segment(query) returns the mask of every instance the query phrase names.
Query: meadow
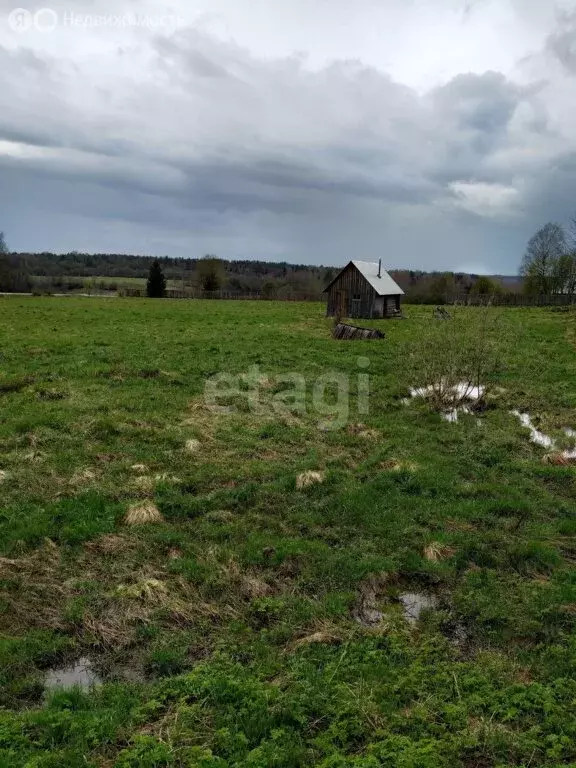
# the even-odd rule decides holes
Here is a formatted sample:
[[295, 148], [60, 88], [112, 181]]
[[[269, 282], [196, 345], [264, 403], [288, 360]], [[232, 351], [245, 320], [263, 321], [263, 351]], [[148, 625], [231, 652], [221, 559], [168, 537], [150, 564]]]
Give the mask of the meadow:
[[[405, 402], [410, 388], [426, 385], [441, 327], [429, 307], [405, 307], [406, 320], [369, 323], [385, 332], [384, 341], [336, 342], [321, 304], [0, 296], [0, 767], [17, 768], [169, 768], [184, 767], [459, 768], [576, 766], [576, 468], [543, 462], [546, 452], [510, 412], [528, 412], [537, 427], [567, 448], [566, 427], [576, 428], [576, 313], [539, 309], [504, 309], [493, 332], [504, 358], [490, 373], [491, 395], [474, 411], [449, 424], [422, 399]], [[46, 684], [53, 672], [79, 662], [90, 666], [93, 684], [60, 689]], [[243, 378], [218, 402], [230, 412], [209, 407], [205, 382], [222, 373]], [[346, 417], [329, 386], [319, 406], [314, 390], [333, 371], [347, 382]], [[305, 407], [290, 413], [281, 410], [289, 373], [305, 384]], [[485, 310], [468, 308], [465, 319]]]

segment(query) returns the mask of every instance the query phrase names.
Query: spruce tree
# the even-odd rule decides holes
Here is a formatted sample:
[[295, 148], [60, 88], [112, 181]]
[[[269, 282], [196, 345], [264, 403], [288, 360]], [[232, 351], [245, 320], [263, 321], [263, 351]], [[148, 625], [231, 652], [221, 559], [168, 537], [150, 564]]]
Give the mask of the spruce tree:
[[155, 260], [152, 264], [150, 268], [147, 284], [147, 296], [150, 298], [163, 298], [166, 294], [166, 281], [162, 269], [158, 260]]

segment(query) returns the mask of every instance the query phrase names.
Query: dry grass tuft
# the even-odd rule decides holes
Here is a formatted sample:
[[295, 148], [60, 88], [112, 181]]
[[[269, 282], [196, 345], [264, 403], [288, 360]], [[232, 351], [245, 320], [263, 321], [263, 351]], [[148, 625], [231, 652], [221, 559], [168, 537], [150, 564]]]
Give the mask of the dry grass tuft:
[[234, 515], [232, 511], [223, 509], [225, 510], [216, 510], [206, 513], [205, 518], [207, 520], [215, 522], [224, 523], [230, 522], [234, 519]]
[[168, 473], [159, 473], [154, 478], [155, 482], [169, 482], [178, 483], [182, 482], [182, 479], [176, 476], [172, 475]]
[[453, 556], [455, 552], [455, 550], [446, 545], [437, 542], [433, 542], [424, 549], [424, 555], [425, 559], [431, 562], [438, 562], [449, 558]]
[[475, 530], [475, 526], [468, 522], [459, 520], [449, 519], [445, 521], [445, 529], [449, 531], [453, 531], [462, 532], [471, 531]]
[[336, 634], [324, 631], [319, 631], [298, 639], [294, 642], [292, 647], [295, 649], [313, 644], [336, 645], [342, 643], [342, 638]]
[[365, 424], [353, 424], [348, 426], [347, 430], [349, 434], [368, 440], [375, 440], [379, 438], [380, 434], [377, 430], [368, 428]]
[[[240, 564], [235, 559], [231, 559], [224, 563], [217, 564], [217, 567], [223, 577], [223, 581], [227, 582], [229, 595], [235, 594], [241, 598], [250, 600], [267, 596], [273, 594], [275, 590], [271, 585], [265, 582], [257, 575], [251, 571], [243, 570]], [[214, 551], [210, 550], [207, 554], [209, 560], [214, 560], [216, 555]]]
[[190, 439], [186, 441], [185, 448], [188, 453], [196, 453], [200, 451], [201, 445], [200, 441], [196, 439]]
[[132, 540], [125, 536], [116, 534], [109, 534], [100, 537], [94, 541], [87, 542], [84, 546], [87, 551], [97, 554], [110, 555], [129, 552], [135, 549], [136, 545]]
[[390, 459], [380, 464], [380, 468], [386, 471], [397, 472], [404, 471], [409, 472], [413, 472], [417, 471], [418, 467], [416, 463], [408, 461], [400, 461], [396, 459]]
[[270, 595], [273, 591], [270, 585], [254, 576], [250, 575], [246, 575], [242, 578], [241, 587], [242, 594], [247, 598], [252, 599], [264, 597]]
[[296, 479], [296, 486], [297, 490], [302, 490], [313, 485], [323, 483], [325, 479], [325, 473], [317, 471], [306, 471], [306, 472], [299, 474]]
[[132, 470], [140, 474], [145, 474], [148, 470], [147, 466], [144, 464], [135, 464], [131, 466]]
[[142, 525], [162, 522], [164, 519], [158, 507], [152, 501], [146, 501], [145, 503], [133, 504], [129, 507], [128, 512], [125, 518], [125, 524], [130, 525]]
[[165, 583], [155, 578], [149, 578], [134, 584], [128, 585], [120, 584], [116, 589], [114, 594], [121, 597], [144, 600], [148, 602], [159, 603], [163, 603], [165, 598], [168, 594], [168, 590]]
[[0, 580], [13, 583], [13, 588], [2, 590], [4, 609], [0, 615], [0, 626], [11, 632], [16, 632], [16, 628], [34, 626], [59, 630], [66, 628], [61, 609], [63, 602], [67, 597], [68, 589], [62, 577], [62, 566], [59, 548], [49, 539], [45, 539], [39, 549], [24, 557], [16, 559], [0, 558]]
[[89, 469], [83, 469], [75, 472], [72, 476], [69, 483], [73, 486], [80, 486], [84, 485], [89, 484], [96, 479], [96, 474], [93, 470]]
[[132, 480], [129, 485], [130, 488], [141, 493], [148, 494], [152, 493], [154, 489], [154, 481], [151, 477], [144, 475], [140, 475]]

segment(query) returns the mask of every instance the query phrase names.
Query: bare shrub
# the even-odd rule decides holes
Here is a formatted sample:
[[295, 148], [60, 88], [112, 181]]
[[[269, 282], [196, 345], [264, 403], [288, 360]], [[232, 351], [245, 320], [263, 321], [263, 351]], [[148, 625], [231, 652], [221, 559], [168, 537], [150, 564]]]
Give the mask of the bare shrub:
[[411, 378], [417, 383], [411, 391], [411, 396], [425, 398], [435, 410], [444, 411], [464, 406], [468, 403], [484, 403], [487, 394], [494, 386], [494, 375], [502, 368], [504, 351], [506, 344], [501, 312], [492, 306], [473, 308], [453, 307], [451, 320], [428, 322], [411, 354]]

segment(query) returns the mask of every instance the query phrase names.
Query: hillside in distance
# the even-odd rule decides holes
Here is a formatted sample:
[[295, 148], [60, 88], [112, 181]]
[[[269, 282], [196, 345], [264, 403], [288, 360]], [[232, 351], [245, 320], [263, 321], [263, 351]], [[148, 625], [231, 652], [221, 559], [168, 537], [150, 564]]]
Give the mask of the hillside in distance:
[[[112, 279], [120, 285], [127, 280], [144, 280], [147, 276], [154, 257], [139, 255], [113, 254], [91, 254], [75, 252], [60, 254], [44, 252], [40, 253], [13, 253], [10, 258], [15, 268], [21, 273], [60, 286], [76, 279], [80, 288], [83, 279], [102, 278]], [[260, 292], [272, 286], [278, 291], [283, 289], [298, 293], [319, 294], [344, 265], [324, 266], [246, 260], [238, 261], [221, 260], [222, 274], [221, 289], [238, 293], [249, 293]], [[460, 293], [468, 293], [478, 279], [478, 275], [462, 273], [426, 272], [418, 270], [395, 269], [383, 259], [383, 264], [407, 294], [417, 296], [430, 291]], [[198, 286], [197, 259], [170, 258], [166, 256], [158, 258], [167, 279], [185, 286]], [[520, 290], [520, 282], [517, 276], [491, 276], [492, 280], [506, 291]]]

